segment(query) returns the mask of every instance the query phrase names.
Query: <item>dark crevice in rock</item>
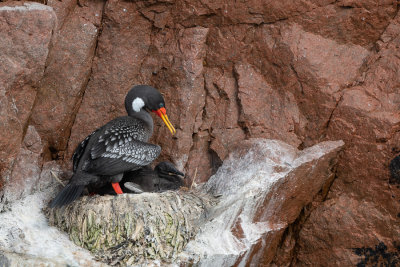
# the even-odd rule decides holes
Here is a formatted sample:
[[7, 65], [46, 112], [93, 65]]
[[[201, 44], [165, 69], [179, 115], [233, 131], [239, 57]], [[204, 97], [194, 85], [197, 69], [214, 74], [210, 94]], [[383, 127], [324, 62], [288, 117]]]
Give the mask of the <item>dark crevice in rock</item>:
[[[207, 118], [207, 100], [210, 99], [215, 102], [215, 100], [210, 92], [207, 87], [206, 82], [206, 77], [205, 77], [207, 70], [205, 66], [203, 69], [204, 90], [205, 94], [205, 98], [204, 105], [202, 109], [202, 124], [200, 127], [200, 131], [201, 129], [202, 131], [204, 122], [206, 122]], [[210, 160], [211, 171], [211, 175], [215, 174], [218, 169], [222, 164], [222, 162], [215, 151], [212, 150], [211, 145], [211, 141], [209, 141], [208, 144], [208, 152]], [[209, 140], [212, 139], [212, 126], [211, 128], [212, 123], [211, 123], [209, 128], [203, 130], [207, 131]], [[205, 55], [203, 62], [206, 62], [207, 55]], [[220, 91], [218, 87], [214, 84], [215, 87]]]
[[49, 146], [48, 149], [51, 155], [51, 159], [54, 160], [59, 160], [61, 159], [60, 154], [57, 148], [53, 147], [54, 146]]
[[216, 152], [210, 149], [209, 152], [211, 156], [210, 155], [211, 167], [211, 175], [215, 174], [220, 167], [221, 167], [223, 162], [220, 158]]
[[[202, 109], [203, 113], [202, 114], [202, 124], [200, 127], [200, 129], [203, 129], [203, 125], [206, 120], [207, 114], [207, 99], [211, 98], [214, 102], [215, 101], [212, 97], [208, 89], [207, 90], [206, 80], [205, 76], [207, 71], [206, 67], [204, 67], [203, 70], [204, 89], [205, 95], [204, 99], [205, 99], [203, 108]], [[207, 130], [210, 136], [211, 133], [211, 129], [207, 129]], [[206, 65], [205, 61], [206, 62], [207, 55], [206, 55], [204, 60], [203, 61]]]
[[[320, 191], [316, 196], [313, 201], [302, 210], [303, 215], [299, 216], [299, 220], [297, 221], [297, 225], [295, 226], [296, 232], [295, 239], [295, 244], [293, 250], [293, 255], [292, 259], [291, 266], [296, 266], [297, 254], [300, 248], [299, 248], [298, 244], [299, 234], [304, 224], [308, 219], [313, 211], [320, 205], [327, 200], [330, 189], [336, 179], [338, 178], [337, 173], [337, 162], [335, 163], [333, 168], [334, 168], [332, 177], [325, 183]], [[341, 153], [339, 153], [338, 158], [342, 157], [341, 156]], [[338, 161], [338, 159], [334, 160]]]
[[232, 72], [235, 80], [235, 95], [236, 101], [238, 108], [238, 125], [242, 130], [244, 133], [246, 137], [246, 139], [249, 139], [251, 136], [250, 130], [247, 126], [244, 120], [241, 119], [241, 114], [243, 114], [243, 107], [239, 97], [239, 75], [235, 70], [235, 68], [233, 68]]
[[[297, 266], [297, 254], [299, 250], [298, 242], [301, 230], [303, 226], [307, 221], [313, 211], [326, 200], [327, 200], [330, 189], [334, 182], [337, 178], [337, 161], [341, 154], [340, 152], [337, 159], [335, 159], [336, 163], [333, 164], [332, 173], [331, 177], [327, 180], [318, 193], [314, 198], [312, 202], [305, 206], [301, 211], [297, 219], [291, 224], [287, 227], [279, 243], [273, 262], [276, 266], [280, 266], [284, 265], [288, 266]], [[290, 261], [290, 265], [289, 264], [288, 260]]]
[[353, 9], [354, 7], [355, 6], [347, 5], [342, 5], [344, 6], [339, 6], [339, 8], [344, 9]]
[[[300, 150], [302, 150], [305, 148], [304, 137], [299, 131], [300, 129], [297, 123], [295, 123], [294, 126], [294, 132], [298, 137], [301, 141], [297, 148]], [[299, 86], [301, 95], [304, 95], [304, 91], [303, 84], [300, 77], [299, 77], [298, 73], [292, 63], [288, 65], [289, 66], [296, 78], [298, 85]]]
[[326, 138], [327, 131], [329, 130], [330, 124], [333, 118], [335, 112], [337, 108], [342, 101], [343, 97], [343, 92], [342, 92], [339, 99], [336, 103], [334, 108], [332, 109], [328, 119], [324, 127], [323, 128], [323, 132], [320, 137], [319, 140], [322, 140]]

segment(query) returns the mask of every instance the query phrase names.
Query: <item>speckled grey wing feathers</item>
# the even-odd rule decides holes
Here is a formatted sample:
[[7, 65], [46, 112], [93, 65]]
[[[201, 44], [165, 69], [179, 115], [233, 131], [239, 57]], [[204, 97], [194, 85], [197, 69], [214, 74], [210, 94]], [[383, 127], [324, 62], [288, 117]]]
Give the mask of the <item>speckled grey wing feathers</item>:
[[92, 147], [90, 155], [91, 159], [88, 163], [83, 166], [83, 170], [88, 172], [101, 174], [102, 175], [113, 175], [127, 171], [136, 169], [149, 164], [159, 156], [161, 149], [159, 146], [135, 140], [133, 140], [116, 147], [111, 143], [105, 146], [105, 143], [99, 143]]
[[94, 131], [83, 140], [76, 148], [72, 156], [73, 164], [73, 172], [76, 172], [79, 164], [79, 162], [85, 151], [85, 149], [88, 143], [90, 138], [97, 132], [101, 129], [100, 128]]
[[103, 129], [91, 146], [88, 159], [82, 167], [82, 170], [96, 174], [105, 175], [113, 175], [127, 171], [136, 169], [149, 164], [157, 158], [161, 152], [161, 148], [157, 145], [150, 144], [142, 141], [147, 141], [148, 135], [142, 124], [128, 124], [124, 121], [115, 122], [112, 127]]

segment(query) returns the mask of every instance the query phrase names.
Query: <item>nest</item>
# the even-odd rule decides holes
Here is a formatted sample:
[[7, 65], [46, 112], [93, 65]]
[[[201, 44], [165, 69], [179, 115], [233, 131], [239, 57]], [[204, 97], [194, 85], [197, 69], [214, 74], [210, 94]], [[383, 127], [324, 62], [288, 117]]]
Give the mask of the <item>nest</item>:
[[144, 263], [148, 260], [158, 260], [171, 263], [183, 249], [190, 239], [196, 235], [200, 225], [206, 220], [207, 210], [216, 204], [216, 200], [212, 197], [203, 193], [180, 190], [161, 193], [126, 194], [115, 196], [86, 196], [63, 208], [46, 210], [51, 225], [55, 226], [69, 234], [72, 241], [76, 244], [91, 251], [97, 259], [112, 265], [120, 264], [127, 265]]

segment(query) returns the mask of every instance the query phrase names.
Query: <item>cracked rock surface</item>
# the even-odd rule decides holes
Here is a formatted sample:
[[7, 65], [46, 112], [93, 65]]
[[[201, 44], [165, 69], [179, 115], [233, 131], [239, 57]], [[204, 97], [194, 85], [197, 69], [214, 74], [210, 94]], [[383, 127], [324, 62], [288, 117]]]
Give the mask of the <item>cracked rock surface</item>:
[[[324, 266], [334, 262], [357, 264], [361, 262], [374, 264], [389, 263], [399, 258], [398, 244], [400, 240], [400, 185], [389, 182], [389, 161], [400, 153], [400, 18], [397, 1], [326, 0], [266, 1], [256, 0], [235, 2], [219, 0], [215, 1], [157, 0], [147, 1], [87, 0], [47, 0], [45, 5], [34, 2], [0, 1], [0, 186], [9, 183], [23, 188], [22, 176], [37, 177], [28, 180], [31, 188], [48, 162], [56, 159], [64, 170], [70, 169], [70, 157], [76, 145], [96, 128], [113, 118], [125, 114], [123, 103], [126, 92], [135, 84], [149, 84], [159, 89], [165, 96], [169, 118], [178, 131], [172, 139], [166, 127], [157, 119], [152, 140], [163, 148], [160, 160], [169, 160], [191, 177], [196, 177], [196, 183], [205, 182], [214, 174], [238, 143], [249, 138], [276, 138], [302, 150], [324, 141], [343, 140], [345, 145], [339, 158], [335, 176], [289, 226], [279, 241], [272, 263], [281, 266], [314, 264]], [[3, 202], [24, 196], [30, 189], [15, 187], [15, 194], [1, 193]], [[32, 173], [21, 169], [29, 164]], [[364, 251], [374, 251], [375, 258]]]

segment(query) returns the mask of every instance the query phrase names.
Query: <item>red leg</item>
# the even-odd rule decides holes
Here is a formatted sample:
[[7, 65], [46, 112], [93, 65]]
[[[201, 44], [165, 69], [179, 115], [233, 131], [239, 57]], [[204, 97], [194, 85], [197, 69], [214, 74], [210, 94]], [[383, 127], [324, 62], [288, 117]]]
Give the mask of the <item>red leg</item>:
[[114, 190], [117, 194], [123, 194], [123, 192], [121, 188], [120, 187], [119, 183], [118, 182], [116, 183], [112, 183], [112, 186]]

